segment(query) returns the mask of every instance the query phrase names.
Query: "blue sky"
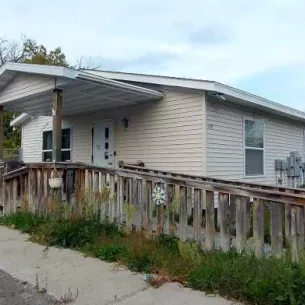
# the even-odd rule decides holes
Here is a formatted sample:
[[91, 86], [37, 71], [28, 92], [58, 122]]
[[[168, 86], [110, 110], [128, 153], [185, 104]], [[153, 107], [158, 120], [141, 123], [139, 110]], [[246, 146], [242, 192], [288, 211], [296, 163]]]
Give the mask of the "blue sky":
[[305, 2], [301, 0], [183, 0], [88, 0], [84, 1], [70, 0], [54, 0], [47, 2], [32, 0], [17, 0], [7, 1], [1, 0], [0, 37], [18, 41], [23, 34], [50, 48], [61, 46], [71, 64], [75, 63], [80, 57], [89, 58], [103, 69], [117, 70], [206, 79], [219, 81], [305, 111]]

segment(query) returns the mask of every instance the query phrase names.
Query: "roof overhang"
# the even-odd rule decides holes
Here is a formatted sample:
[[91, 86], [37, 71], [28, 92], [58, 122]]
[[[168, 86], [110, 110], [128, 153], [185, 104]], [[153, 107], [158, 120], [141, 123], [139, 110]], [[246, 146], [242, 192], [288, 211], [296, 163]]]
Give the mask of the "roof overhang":
[[140, 83], [144, 84], [146, 83], [167, 86], [179, 87], [183, 88], [206, 91], [208, 93], [218, 93], [224, 95], [225, 99], [222, 101], [224, 102], [228, 101], [245, 106], [252, 107], [271, 113], [300, 121], [305, 121], [305, 113], [301, 111], [281, 104], [236, 88], [214, 81], [195, 79], [171, 77], [152, 75], [129, 73], [121, 72], [90, 70], [91, 73], [97, 75], [120, 81], [125, 81], [135, 83]]
[[11, 121], [10, 122], [10, 126], [17, 126], [21, 125], [25, 123], [32, 117], [31, 115], [26, 113], [23, 113], [21, 114]]
[[[62, 111], [63, 115], [74, 115], [89, 112], [93, 112], [101, 109], [119, 107], [150, 101], [160, 100], [165, 94], [159, 91], [110, 79], [84, 71], [80, 71], [64, 67], [14, 63], [7, 63], [0, 68], [0, 105], [3, 105], [5, 109], [9, 111], [24, 112], [30, 115], [51, 115], [52, 103], [52, 93], [54, 89], [63, 89], [63, 106]], [[14, 91], [14, 81], [18, 76], [26, 78], [30, 76], [40, 79], [42, 84], [37, 90], [32, 90], [32, 83], [29, 82], [29, 86], [23, 90], [22, 94], [5, 94], [5, 90], [10, 86], [13, 93]]]

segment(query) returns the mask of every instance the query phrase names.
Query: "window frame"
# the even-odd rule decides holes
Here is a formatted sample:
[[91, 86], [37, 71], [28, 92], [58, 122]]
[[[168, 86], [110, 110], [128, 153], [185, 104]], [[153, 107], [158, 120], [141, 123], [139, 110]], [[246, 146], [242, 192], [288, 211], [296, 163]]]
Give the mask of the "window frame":
[[[70, 148], [63, 148], [62, 147], [61, 152], [70, 151], [70, 159], [72, 159], [72, 145], [73, 147], [72, 138], [73, 140], [72, 133], [72, 127], [68, 126], [65, 127], [61, 129], [64, 130], [69, 129], [70, 131]], [[47, 162], [49, 161], [44, 161], [44, 153], [47, 152], [52, 152], [52, 149], [43, 149], [43, 138], [44, 132], [50, 132], [54, 131], [51, 129], [47, 129], [49, 130], [43, 130], [42, 133], [42, 162]], [[53, 162], [53, 159], [52, 161], [49, 162]]]
[[[266, 175], [266, 165], [265, 167], [266, 162], [265, 158], [266, 138], [266, 128], [265, 126], [266, 120], [262, 119], [259, 119], [251, 117], [244, 117], [243, 122], [243, 145], [244, 165], [244, 178], [256, 178], [265, 177]], [[262, 123], [263, 125], [263, 148], [246, 146], [246, 121], [250, 121]], [[262, 151], [263, 155], [263, 173], [261, 174], [253, 175], [246, 174], [246, 152], [247, 148], [249, 150], [255, 150]]]

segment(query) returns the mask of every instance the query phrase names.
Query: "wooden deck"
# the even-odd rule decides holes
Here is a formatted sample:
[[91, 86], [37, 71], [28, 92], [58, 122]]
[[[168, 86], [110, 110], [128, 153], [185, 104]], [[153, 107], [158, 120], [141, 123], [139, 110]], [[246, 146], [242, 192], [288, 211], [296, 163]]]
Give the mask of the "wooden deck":
[[[55, 201], [65, 207], [69, 213], [80, 214], [86, 214], [89, 210], [126, 228], [142, 231], [149, 235], [164, 233], [177, 235], [181, 240], [193, 239], [201, 243], [203, 248], [212, 250], [215, 246], [215, 240], [219, 237], [219, 245], [223, 251], [228, 251], [232, 245], [232, 238], [238, 251], [242, 251], [247, 245], [250, 240], [254, 241], [253, 249], [258, 257], [264, 255], [264, 245], [266, 241], [266, 228], [270, 239], [272, 253], [276, 255], [282, 255], [284, 245], [291, 244], [293, 259], [297, 260], [299, 251], [304, 248], [305, 240], [304, 228], [305, 196], [305, 190], [263, 185], [205, 177], [195, 176], [125, 165], [117, 169], [101, 168], [79, 163], [56, 163], [56, 168], [63, 180], [63, 186], [59, 193], [50, 189], [48, 181], [54, 168], [54, 163], [34, 163], [28, 164], [21, 168], [2, 175], [3, 180], [2, 187], [3, 209], [6, 214], [12, 213], [23, 207], [28, 207], [31, 211], [39, 213], [49, 213]], [[152, 191], [157, 184], [165, 189], [166, 204], [161, 206], [154, 205], [152, 201]], [[218, 209], [214, 206], [215, 191], [218, 197]], [[268, 215], [268, 223], [264, 223]]]

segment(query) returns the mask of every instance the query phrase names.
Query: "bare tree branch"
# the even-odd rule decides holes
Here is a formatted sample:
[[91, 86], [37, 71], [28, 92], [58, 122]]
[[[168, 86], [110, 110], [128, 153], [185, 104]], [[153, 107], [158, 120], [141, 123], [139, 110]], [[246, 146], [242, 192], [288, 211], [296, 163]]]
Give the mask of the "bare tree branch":
[[72, 66], [72, 68], [79, 70], [96, 70], [100, 69], [101, 65], [99, 64], [94, 63], [91, 57], [86, 57], [82, 56], [77, 60], [76, 65]]
[[12, 41], [12, 42], [8, 40], [1, 38], [0, 39], [0, 66], [4, 64], [6, 62], [19, 62], [23, 60], [24, 56], [24, 51], [23, 44]]

